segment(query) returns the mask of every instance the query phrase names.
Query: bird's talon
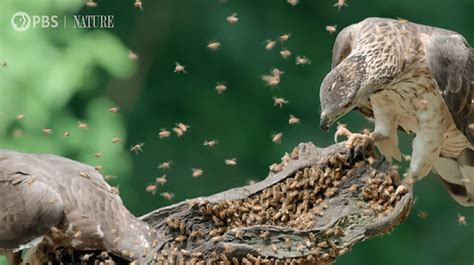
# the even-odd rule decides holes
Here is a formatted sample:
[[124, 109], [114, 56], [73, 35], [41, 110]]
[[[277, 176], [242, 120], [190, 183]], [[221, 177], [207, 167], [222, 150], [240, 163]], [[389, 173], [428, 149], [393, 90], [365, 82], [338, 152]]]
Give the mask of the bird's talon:
[[350, 138], [353, 133], [348, 130], [345, 124], [338, 124], [337, 131], [335, 132], [334, 139], [335, 143], [337, 143], [338, 136], [347, 136], [345, 137]]

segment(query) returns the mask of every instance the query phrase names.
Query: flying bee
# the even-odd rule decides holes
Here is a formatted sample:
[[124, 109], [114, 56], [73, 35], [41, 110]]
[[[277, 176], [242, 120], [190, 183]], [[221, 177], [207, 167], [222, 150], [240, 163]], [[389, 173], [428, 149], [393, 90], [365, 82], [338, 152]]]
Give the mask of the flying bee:
[[458, 224], [461, 225], [467, 226], [467, 224], [466, 217], [461, 215], [459, 213], [457, 214], [458, 218]]
[[112, 142], [113, 144], [118, 143], [119, 143], [123, 140], [119, 137], [114, 137], [112, 140]]
[[299, 2], [299, 0], [287, 0], [287, 4], [288, 3], [293, 6], [296, 6]]
[[163, 185], [167, 183], [166, 174], [160, 177], [156, 178], [155, 182], [159, 184], [159, 185]]
[[108, 109], [108, 112], [110, 112], [114, 114], [118, 112], [119, 108], [120, 107], [112, 107]]
[[417, 214], [417, 216], [421, 219], [426, 219], [428, 217], [428, 213], [423, 211], [419, 211]]
[[285, 72], [283, 72], [276, 68], [274, 68], [271, 73], [271, 75], [262, 75], [262, 80], [266, 82], [267, 86], [273, 87], [277, 86], [280, 82], [280, 79], [281, 75]]
[[185, 73], [186, 75], [187, 71], [185, 70], [185, 66], [180, 64], [179, 62], [175, 62], [175, 67], [174, 72], [177, 73]]
[[186, 132], [189, 127], [190, 129], [190, 126], [185, 124], [181, 122], [177, 123], [176, 126], [184, 132]]
[[90, 179], [90, 177], [87, 173], [83, 172], [79, 172], [79, 176], [84, 177], [82, 178]]
[[222, 94], [227, 90], [227, 86], [223, 83], [217, 83], [215, 88], [218, 94]]
[[128, 54], [127, 56], [129, 60], [133, 61], [137, 61], [138, 59], [138, 55], [132, 51], [130, 50], [129, 49]]
[[217, 140], [205, 140], [203, 144], [204, 146], [213, 147], [219, 143]]
[[85, 123], [81, 123], [83, 122], [78, 121], [78, 128], [81, 129], [88, 129], [88, 125]]
[[290, 33], [287, 33], [280, 35], [279, 39], [281, 42], [285, 42], [289, 40], [288, 39], [292, 36], [291, 35]]
[[282, 108], [284, 104], [288, 104], [290, 102], [285, 99], [286, 98], [280, 97], [273, 97], [274, 103], [274, 105], [279, 107]]
[[234, 24], [238, 22], [239, 20], [237, 16], [237, 13], [233, 13], [233, 14], [227, 17], [226, 19], [229, 24]]
[[300, 123], [300, 119], [295, 116], [296, 115], [290, 114], [289, 117], [289, 124], [291, 125], [298, 124]]
[[202, 176], [203, 172], [203, 170], [198, 168], [192, 168], [192, 177], [196, 178]]
[[337, 31], [337, 25], [327, 25], [326, 27], [326, 31], [330, 33], [331, 34]]
[[174, 130], [173, 131], [176, 133], [177, 137], [180, 137], [184, 135], [184, 133], [180, 128], [176, 127], [172, 129]]
[[295, 60], [296, 65], [307, 65], [311, 64], [311, 60], [310, 60], [304, 56], [300, 56], [298, 55]]
[[273, 49], [276, 44], [276, 41], [269, 39], [265, 41], [265, 49], [268, 50], [269, 50]]
[[210, 50], [218, 50], [220, 48], [221, 44], [220, 42], [214, 41], [213, 42], [209, 42], [207, 46]]
[[142, 0], [135, 0], [134, 5], [134, 7], [138, 9], [143, 10], [143, 5]]
[[226, 165], [233, 166], [237, 165], [237, 161], [236, 158], [231, 158], [233, 159], [226, 159], [225, 162]]
[[97, 7], [97, 3], [92, 0], [87, 0], [85, 3], [85, 5], [89, 8], [93, 8]]
[[131, 145], [130, 151], [135, 152], [135, 154], [138, 154], [139, 152], [143, 152], [143, 149], [144, 143], [140, 143], [136, 144], [132, 146]]
[[345, 0], [337, 0], [337, 2], [333, 5], [338, 8], [339, 12], [341, 8], [345, 6], [349, 6], [345, 3]]
[[160, 139], [167, 138], [170, 136], [171, 132], [165, 129], [160, 129], [160, 132], [158, 134]]
[[166, 161], [162, 163], [158, 166], [158, 168], [163, 170], [167, 170], [171, 169], [171, 164], [174, 163], [170, 160], [171, 161]]
[[53, 130], [49, 128], [43, 128], [42, 131], [43, 135], [51, 135], [53, 134]]
[[280, 52], [281, 57], [284, 59], [286, 59], [292, 55], [291, 51], [290, 51], [287, 49], [282, 49]]
[[146, 191], [152, 193], [154, 195], [155, 195], [157, 188], [157, 186], [153, 184], [151, 184], [146, 187]]
[[166, 192], [164, 192], [160, 194], [163, 198], [167, 200], [171, 200], [174, 196], [174, 193]]
[[276, 143], [280, 143], [282, 139], [283, 135], [284, 134], [280, 132], [280, 133], [273, 134], [271, 137], [272, 138], [272, 142]]

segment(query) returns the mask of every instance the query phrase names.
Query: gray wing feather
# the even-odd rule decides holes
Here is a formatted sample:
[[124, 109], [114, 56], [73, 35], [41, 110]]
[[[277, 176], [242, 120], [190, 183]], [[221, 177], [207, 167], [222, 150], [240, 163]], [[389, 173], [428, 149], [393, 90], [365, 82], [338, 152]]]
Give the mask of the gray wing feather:
[[332, 58], [332, 64], [331, 69], [333, 69], [349, 55], [352, 50], [353, 32], [354, 28], [357, 24], [346, 27], [337, 35], [335, 43], [333, 47]]
[[64, 204], [60, 196], [52, 189], [31, 175], [20, 172], [0, 172], [0, 249], [20, 250], [24, 246], [28, 246], [38, 238], [49, 232], [50, 227], [58, 225], [62, 221]]
[[429, 41], [426, 48], [426, 56], [428, 65], [432, 74], [435, 79], [447, 106], [457, 127], [466, 137], [473, 146], [474, 144], [474, 130], [468, 126], [474, 122], [474, 108], [472, 102], [474, 94], [473, 90], [474, 72], [474, 52], [461, 35], [452, 35], [450, 36], [433, 36]]
[[[432, 75], [435, 79], [445, 102], [457, 127], [466, 137], [472, 146], [474, 146], [474, 107], [472, 102], [474, 94], [474, 52], [461, 35], [435, 35], [431, 37], [426, 46], [426, 59]], [[453, 172], [438, 172], [440, 179], [451, 195], [459, 204], [466, 206], [474, 206], [474, 151], [466, 148], [453, 163], [454, 168], [458, 168]]]
[[[118, 196], [93, 167], [74, 161], [53, 155], [33, 154], [26, 154], [0, 149], [0, 249], [14, 247], [45, 233], [52, 226], [56, 226], [61, 232], [61, 244], [78, 249], [103, 249], [120, 256], [125, 255], [141, 256], [144, 249], [151, 249], [153, 240], [157, 238], [156, 232], [148, 225], [140, 221], [127, 210]], [[62, 204], [58, 207], [51, 207], [50, 201], [59, 200]], [[147, 251], [147, 258], [152, 255], [153, 251]], [[31, 231], [35, 227], [45, 228]], [[47, 222], [41, 220], [53, 220]]]

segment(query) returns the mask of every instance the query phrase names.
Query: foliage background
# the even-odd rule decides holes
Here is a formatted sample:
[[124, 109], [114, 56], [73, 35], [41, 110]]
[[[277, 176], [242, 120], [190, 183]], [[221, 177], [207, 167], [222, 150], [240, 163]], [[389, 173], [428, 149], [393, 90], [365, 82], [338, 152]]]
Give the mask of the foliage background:
[[[119, 187], [124, 203], [136, 216], [188, 198], [208, 195], [264, 178], [270, 165], [300, 142], [311, 141], [320, 146], [331, 145], [334, 131], [325, 133], [319, 131], [319, 85], [330, 66], [330, 53], [336, 34], [329, 35], [325, 30], [326, 25], [338, 24], [338, 29], [372, 16], [400, 18], [459, 31], [470, 41], [474, 42], [473, 0], [422, 0], [350, 1], [339, 12], [332, 0], [317, 1], [303, 0], [295, 7], [282, 0], [204, 0], [144, 1], [144, 11], [135, 9], [132, 1], [113, 1], [99, 0], [97, 8], [86, 8], [81, 0], [42, 1], [28, 0], [0, 0], [0, 60], [9, 64], [0, 70], [0, 147], [28, 152], [54, 153], [94, 165], [104, 165], [103, 173], [115, 176], [109, 183]], [[428, 177], [417, 184], [415, 209], [407, 221], [389, 235], [356, 246], [351, 253], [339, 259], [336, 264], [474, 264], [474, 211], [455, 204], [434, 177]], [[115, 15], [115, 28], [111, 30], [84, 30], [71, 27], [51, 29], [34, 28], [24, 32], [15, 32], [10, 26], [10, 18], [16, 11], [24, 11], [30, 14], [67, 16], [70, 20], [73, 14], [96, 14]], [[146, 192], [145, 187], [165, 172], [169, 182], [157, 192], [167, 191], [176, 194], [170, 202]], [[192, 125], [184, 137], [159, 140], [158, 135], [160, 128], [171, 129], [179, 121]], [[261, 75], [269, 73], [274, 66], [285, 72], [278, 88], [271, 90], [262, 82]], [[357, 113], [352, 113], [341, 120], [354, 131], [373, 126]], [[277, 37], [282, 33], [291, 33], [290, 41], [269, 51], [264, 50], [264, 40]], [[296, 66], [294, 59], [296, 54], [304, 55], [312, 60], [311, 66]], [[272, 96], [283, 96], [291, 102], [281, 109], [273, 106]], [[229, 89], [222, 95], [217, 94], [213, 88], [218, 81], [225, 81]], [[176, 60], [187, 67], [188, 74], [174, 74], [173, 70]], [[131, 145], [144, 142], [144, 152], [136, 155], [128, 151]], [[270, 134], [282, 131], [284, 135], [282, 144], [271, 143]], [[288, 126], [288, 114], [294, 114], [303, 120], [301, 125]], [[217, 51], [210, 51], [206, 46], [210, 40], [219, 40], [223, 46]], [[278, 53], [282, 46], [294, 52], [290, 59], [284, 61]], [[163, 172], [157, 169], [158, 163], [173, 160], [171, 171]], [[220, 144], [211, 149], [202, 145], [205, 139], [218, 139]], [[203, 168], [204, 174], [199, 178], [191, 178], [191, 168]], [[232, 26], [224, 19], [235, 12], [240, 21]], [[467, 216], [468, 226], [460, 226], [457, 222], [457, 213]], [[410, 137], [402, 136], [402, 146], [407, 154], [410, 149]], [[237, 157], [238, 167], [228, 167], [223, 159]], [[126, 58], [129, 48], [139, 55], [139, 60], [135, 62]], [[53, 128], [54, 135], [45, 136], [40, 132], [44, 128]], [[428, 218], [424, 220], [415, 216], [418, 211], [428, 212]], [[114, 115], [106, 111], [113, 106], [120, 106], [120, 111]], [[76, 128], [79, 121], [89, 124], [87, 130]], [[111, 144], [112, 137], [122, 137], [124, 142]], [[94, 157], [95, 151], [104, 153], [100, 160]], [[68, 138], [62, 137], [64, 130], [72, 133]], [[26, 115], [22, 121], [14, 118], [20, 114]]]

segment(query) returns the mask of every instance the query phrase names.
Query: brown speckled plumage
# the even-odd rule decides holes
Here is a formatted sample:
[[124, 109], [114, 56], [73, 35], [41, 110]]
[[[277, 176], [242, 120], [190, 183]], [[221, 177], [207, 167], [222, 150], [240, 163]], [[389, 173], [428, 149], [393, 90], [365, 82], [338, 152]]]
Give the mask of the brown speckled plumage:
[[398, 146], [397, 128], [415, 134], [412, 156], [408, 174], [421, 179], [434, 169], [454, 199], [462, 205], [474, 206], [474, 154], [472, 150], [474, 143], [474, 108], [473, 103], [474, 59], [473, 50], [461, 35], [453, 31], [412, 23], [405, 20], [397, 20], [381, 18], [369, 18], [345, 28], [339, 34], [334, 45], [333, 54], [332, 70], [325, 78], [320, 90], [321, 108], [321, 125], [324, 130], [333, 122], [355, 108], [368, 117], [374, 119], [375, 125], [374, 133], [379, 150], [390, 160], [394, 158], [399, 160], [401, 156]]
[[120, 198], [104, 180], [102, 176], [92, 167], [70, 160], [52, 155], [28, 154], [0, 150], [0, 248], [3, 252], [19, 250], [26, 247], [34, 247], [28, 254], [27, 260], [33, 264], [42, 264], [43, 259], [47, 254], [43, 251], [51, 251], [58, 247], [79, 250], [105, 250], [123, 258], [130, 260], [138, 259], [142, 261], [151, 260], [153, 240], [157, 239], [154, 229], [134, 217], [124, 206]]

